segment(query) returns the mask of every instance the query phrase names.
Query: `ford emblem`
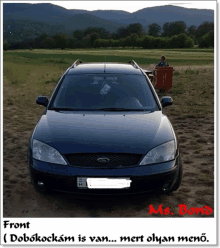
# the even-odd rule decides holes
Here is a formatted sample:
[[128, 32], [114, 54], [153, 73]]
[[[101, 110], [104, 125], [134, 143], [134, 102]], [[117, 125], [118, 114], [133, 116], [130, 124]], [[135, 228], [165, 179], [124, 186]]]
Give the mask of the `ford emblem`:
[[97, 161], [101, 163], [106, 163], [110, 161], [109, 158], [98, 158]]

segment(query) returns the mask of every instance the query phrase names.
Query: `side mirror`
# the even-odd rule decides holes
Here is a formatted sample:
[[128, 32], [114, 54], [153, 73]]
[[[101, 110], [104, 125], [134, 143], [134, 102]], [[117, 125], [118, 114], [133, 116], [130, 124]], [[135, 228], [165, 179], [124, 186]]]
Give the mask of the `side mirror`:
[[42, 105], [46, 107], [47, 107], [49, 101], [48, 100], [47, 96], [38, 96], [37, 100], [36, 98], [36, 103], [40, 105]]
[[165, 96], [161, 98], [161, 101], [162, 107], [165, 107], [173, 104], [173, 99], [169, 96]]

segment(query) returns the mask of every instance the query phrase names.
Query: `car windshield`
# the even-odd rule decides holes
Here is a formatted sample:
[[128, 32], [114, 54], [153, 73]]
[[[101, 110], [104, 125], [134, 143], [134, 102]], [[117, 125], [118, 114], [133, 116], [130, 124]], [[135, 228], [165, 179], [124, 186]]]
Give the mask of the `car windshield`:
[[90, 74], [78, 75], [67, 74], [64, 78], [62, 83], [50, 108], [50, 109], [63, 110], [117, 110], [128, 110], [151, 111], [158, 110], [158, 106], [145, 77], [141, 75], [132, 75], [110, 74]]

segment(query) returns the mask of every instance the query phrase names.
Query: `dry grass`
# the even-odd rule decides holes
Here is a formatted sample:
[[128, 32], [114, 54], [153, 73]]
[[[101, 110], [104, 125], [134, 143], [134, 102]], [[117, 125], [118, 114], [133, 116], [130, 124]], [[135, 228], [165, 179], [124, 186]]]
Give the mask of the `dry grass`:
[[179, 140], [184, 169], [183, 183], [178, 191], [168, 196], [150, 195], [135, 201], [131, 198], [127, 199], [118, 199], [116, 204], [114, 201], [100, 202], [81, 201], [75, 199], [71, 196], [53, 195], [45, 197], [37, 193], [31, 184], [26, 156], [27, 146], [29, 137], [40, 116], [44, 111], [43, 107], [35, 104], [36, 97], [40, 94], [50, 96], [58, 80], [68, 65], [60, 63], [49, 62], [45, 62], [39, 57], [22, 59], [17, 54], [5, 53], [4, 58], [3, 116], [4, 120], [3, 135], [4, 187], [3, 205], [4, 217], [95, 217], [124, 217], [128, 216], [137, 217], [149, 217], [147, 210], [150, 203], [156, 206], [162, 203], [174, 210], [174, 217], [178, 217], [178, 204], [186, 204], [190, 207], [198, 207], [206, 205], [214, 208], [214, 126], [214, 73], [213, 69], [186, 68], [176, 71], [173, 76], [173, 86], [169, 93], [159, 93], [159, 96], [168, 95], [172, 96], [174, 100], [174, 105], [164, 109], [164, 113], [167, 114], [173, 125]]

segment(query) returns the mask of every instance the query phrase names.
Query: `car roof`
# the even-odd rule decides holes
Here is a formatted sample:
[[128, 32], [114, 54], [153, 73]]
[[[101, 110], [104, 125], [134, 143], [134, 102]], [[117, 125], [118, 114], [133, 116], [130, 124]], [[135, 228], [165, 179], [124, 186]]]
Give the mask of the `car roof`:
[[128, 74], [143, 75], [142, 70], [141, 72], [140, 68], [137, 68], [130, 64], [109, 63], [108, 63], [83, 63], [76, 66], [72, 67], [71, 67], [67, 74], [97, 74], [101, 73], [118, 74]]

